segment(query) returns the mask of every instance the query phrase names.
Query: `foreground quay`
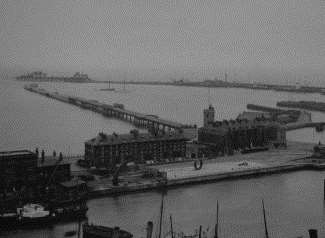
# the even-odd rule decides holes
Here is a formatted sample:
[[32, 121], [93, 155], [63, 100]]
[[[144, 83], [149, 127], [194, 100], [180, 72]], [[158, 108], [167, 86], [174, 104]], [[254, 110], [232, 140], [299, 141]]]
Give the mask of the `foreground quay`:
[[161, 190], [163, 188], [170, 188], [196, 184], [214, 182], [232, 179], [241, 179], [274, 174], [279, 173], [284, 173], [302, 170], [321, 170], [325, 169], [325, 159], [313, 158], [312, 153], [313, 145], [304, 143], [294, 142], [288, 142], [288, 147], [285, 149], [274, 149], [267, 151], [248, 154], [236, 154], [232, 156], [228, 156], [220, 157], [203, 161], [203, 167], [197, 171], [194, 167], [194, 161], [181, 162], [147, 166], [145, 167], [157, 169], [161, 172], [166, 172], [166, 181], [157, 180], [154, 178], [143, 178], [140, 173], [127, 173], [119, 176], [119, 186], [114, 186], [111, 177], [98, 177], [93, 181], [87, 182], [89, 190], [89, 199], [105, 196], [112, 196], [138, 192]]

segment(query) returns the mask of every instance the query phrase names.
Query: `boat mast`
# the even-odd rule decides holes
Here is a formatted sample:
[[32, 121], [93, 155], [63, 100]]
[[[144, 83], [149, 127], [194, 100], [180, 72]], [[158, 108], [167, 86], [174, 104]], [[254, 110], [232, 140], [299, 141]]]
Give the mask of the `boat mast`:
[[217, 209], [216, 220], [215, 229], [215, 233], [214, 238], [218, 238], [218, 232], [219, 218], [219, 204], [217, 200]]
[[159, 231], [158, 238], [161, 238], [162, 228], [163, 211], [164, 199], [164, 191], [162, 194], [161, 206], [160, 208], [160, 212], [159, 227]]
[[81, 219], [79, 215], [78, 220], [78, 236], [76, 237], [80, 238], [81, 226]]
[[265, 213], [264, 201], [262, 198], [262, 202], [263, 214], [264, 223], [265, 233], [265, 237], [268, 238], [269, 238], [267, 226], [266, 216]]
[[202, 229], [202, 225], [200, 225], [199, 230], [199, 238], [201, 238]]
[[170, 214], [170, 219], [171, 233], [171, 237], [174, 238], [173, 225], [172, 221], [172, 217]]

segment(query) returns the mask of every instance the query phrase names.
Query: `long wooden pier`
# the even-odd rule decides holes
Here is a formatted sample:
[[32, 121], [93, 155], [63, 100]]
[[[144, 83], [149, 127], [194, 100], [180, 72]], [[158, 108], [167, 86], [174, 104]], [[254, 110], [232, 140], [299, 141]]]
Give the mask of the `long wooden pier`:
[[99, 102], [96, 100], [89, 100], [84, 98], [71, 96], [60, 94], [56, 92], [50, 92], [35, 85], [28, 85], [23, 88], [29, 91], [35, 93], [51, 98], [67, 103], [86, 109], [96, 112], [108, 117], [113, 117], [125, 121], [129, 122], [133, 124], [137, 127], [151, 129], [159, 130], [167, 132], [170, 131], [183, 130], [187, 128], [195, 128], [192, 126], [186, 125], [168, 120], [166, 120], [154, 115], [148, 115], [141, 113], [132, 111], [125, 109], [123, 104], [118, 104], [116, 103], [112, 105]]

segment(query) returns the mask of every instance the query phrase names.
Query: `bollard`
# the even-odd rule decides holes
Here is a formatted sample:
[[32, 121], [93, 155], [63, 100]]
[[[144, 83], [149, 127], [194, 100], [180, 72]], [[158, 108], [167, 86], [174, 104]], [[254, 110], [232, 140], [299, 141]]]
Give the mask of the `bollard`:
[[153, 222], [152, 221], [148, 221], [147, 226], [147, 238], [152, 238], [153, 226]]
[[53, 157], [56, 157], [56, 151], [54, 149], [53, 153]]
[[309, 237], [312, 238], [318, 238], [317, 230], [315, 229], [310, 229], [308, 230], [309, 234]]

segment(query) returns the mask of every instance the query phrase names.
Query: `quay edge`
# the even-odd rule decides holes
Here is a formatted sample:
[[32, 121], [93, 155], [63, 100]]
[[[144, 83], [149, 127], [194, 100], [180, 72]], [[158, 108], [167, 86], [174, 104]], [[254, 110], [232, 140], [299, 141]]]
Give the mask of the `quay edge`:
[[176, 179], [170, 180], [165, 183], [154, 182], [143, 185], [125, 186], [120, 186], [108, 189], [90, 190], [89, 195], [89, 199], [93, 199], [101, 197], [124, 195], [132, 193], [144, 192], [151, 191], [159, 191], [163, 189], [174, 188], [189, 185], [209, 183], [227, 180], [232, 180], [244, 178], [252, 178], [261, 176], [265, 176], [275, 174], [305, 170], [313, 170], [317, 171], [321, 170], [325, 170], [325, 163], [318, 164], [314, 163], [295, 163], [293, 164], [287, 164], [267, 167], [238, 171], [208, 175], [203, 176], [199, 176], [181, 179]]

